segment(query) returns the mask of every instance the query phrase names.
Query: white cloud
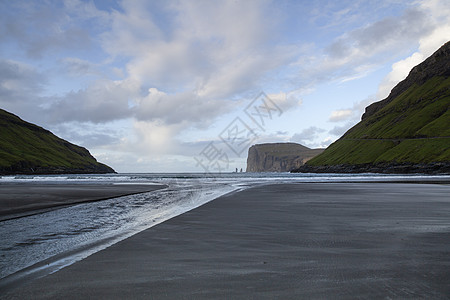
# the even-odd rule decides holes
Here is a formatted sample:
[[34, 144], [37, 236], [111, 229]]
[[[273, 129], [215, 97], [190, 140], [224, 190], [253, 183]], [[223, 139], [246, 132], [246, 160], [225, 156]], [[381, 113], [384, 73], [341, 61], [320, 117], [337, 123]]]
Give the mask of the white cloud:
[[207, 126], [210, 121], [219, 115], [228, 112], [234, 106], [232, 101], [217, 100], [201, 97], [191, 91], [173, 94], [168, 94], [158, 90], [157, 88], [150, 88], [147, 95], [139, 99], [135, 110], [137, 119], [150, 121], [153, 120], [158, 120], [163, 124], [183, 124], [186, 128], [190, 125], [200, 125]]
[[302, 99], [299, 98], [293, 93], [280, 92], [276, 94], [272, 93], [267, 95], [269, 99], [276, 103], [277, 106], [284, 112], [293, 109], [299, 108], [303, 103]]
[[37, 112], [44, 103], [43, 99], [37, 97], [44, 89], [45, 85], [48, 81], [47, 76], [32, 66], [28, 64], [12, 60], [6, 60], [0, 59], [0, 108], [5, 109], [11, 112], [19, 115], [26, 120], [31, 121], [39, 115]]
[[334, 143], [334, 138], [333, 138], [329, 136], [327, 137], [321, 141], [318, 145], [314, 146], [317, 148], [327, 148], [333, 141]]
[[51, 125], [51, 131], [58, 136], [89, 149], [95, 149], [99, 150], [106, 147], [112, 148], [117, 147], [120, 142], [121, 136], [127, 134], [125, 122], [120, 122], [120, 124], [113, 124], [121, 129], [112, 128], [111, 124], [102, 125], [84, 122], [69, 122], [61, 124]]
[[[228, 98], [253, 88], [266, 73], [292, 60], [295, 54], [295, 48], [282, 46], [270, 42], [275, 38], [276, 16], [270, 15], [269, 2], [251, 1], [242, 2], [228, 1], [215, 2], [205, 1], [198, 1], [159, 3], [159, 12], [164, 12], [157, 17], [153, 16], [144, 1], [123, 1], [123, 12], [114, 12], [112, 16], [112, 30], [102, 35], [103, 45], [106, 51], [114, 56], [127, 56], [131, 58], [127, 65], [128, 76], [140, 82], [145, 87], [153, 87], [170, 92], [189, 91], [198, 94], [200, 99], [213, 98]], [[174, 91], [174, 85], [179, 89]]]
[[0, 24], [0, 39], [2, 42], [13, 43], [19, 51], [34, 59], [41, 59], [47, 55], [54, 55], [66, 50], [82, 50], [92, 46], [93, 41], [88, 30], [84, 25], [90, 22], [91, 27], [100, 28], [107, 22], [107, 13], [97, 10], [91, 2], [83, 2], [75, 0], [60, 2], [62, 1], [30, 1], [26, 2], [20, 1], [4, 1], [0, 2], [0, 9], [1, 13]]
[[337, 122], [345, 120], [347, 120], [353, 116], [353, 111], [349, 109], [345, 109], [341, 110], [336, 110], [332, 112], [329, 118], [329, 121], [333, 122]]
[[329, 134], [340, 137], [341, 136], [353, 126], [356, 124], [352, 122], [349, 122], [344, 125], [340, 126], [336, 126], [329, 131]]
[[74, 57], [66, 57], [62, 59], [60, 59], [60, 63], [65, 72], [73, 76], [78, 76], [97, 75], [101, 75], [101, 74], [98, 70], [98, 65], [95, 64], [89, 61]]
[[428, 57], [446, 42], [450, 40], [450, 20], [448, 17], [450, 14], [450, 2], [445, 0], [430, 0], [420, 2], [419, 8], [427, 17], [430, 22], [432, 22], [432, 30], [425, 35], [421, 35], [418, 40], [419, 44], [418, 50], [406, 58], [397, 62], [392, 65], [392, 70], [383, 80], [379, 87], [377, 95], [378, 99], [383, 99], [389, 95], [389, 93], [393, 87], [407, 76], [412, 68], [420, 63]]
[[312, 126], [302, 130], [300, 133], [297, 133], [292, 136], [291, 141], [296, 142], [298, 142], [304, 144], [309, 144], [313, 142], [319, 135], [321, 133], [325, 131], [324, 129], [313, 126]]
[[[10, 60], [6, 60], [0, 59], [0, 90], [1, 100], [8, 100], [8, 96], [15, 93], [28, 93], [39, 92], [46, 80], [42, 74], [37, 71], [34, 67], [24, 63], [16, 61]], [[9, 99], [12, 101], [15, 99]]]
[[157, 122], [134, 121], [134, 131], [136, 135], [136, 141], [127, 141], [128, 143], [127, 148], [131, 147], [139, 152], [144, 156], [151, 156], [157, 154], [166, 154], [173, 153], [175, 147], [174, 138], [179, 129], [177, 126], [162, 126]]
[[[331, 113], [328, 120], [332, 122], [352, 121], [350, 123], [356, 124], [359, 120], [365, 110], [366, 107], [375, 100], [374, 96], [370, 96], [365, 99], [361, 101], [355, 102], [352, 107], [343, 109], [336, 110]], [[338, 132], [337, 126], [331, 131]]]
[[[67, 100], [61, 100], [58, 107], [60, 111], [62, 102], [65, 107], [76, 98], [82, 98], [80, 113], [74, 112], [69, 118], [89, 119], [94, 122], [110, 121], [116, 118], [135, 117], [137, 121], [135, 131], [140, 134], [142, 143], [149, 141], [165, 140], [164, 144], [173, 139], [183, 130], [192, 127], [206, 127], [216, 117], [224, 114], [235, 108], [238, 103], [235, 99], [239, 93], [246, 92], [255, 87], [264, 75], [291, 60], [295, 53], [295, 48], [271, 45], [276, 19], [273, 15], [269, 18], [270, 11], [268, 2], [249, 1], [237, 3], [233, 1], [212, 2], [206, 1], [176, 2], [150, 4], [144, 1], [122, 1], [122, 10], [111, 13], [111, 30], [101, 35], [101, 41], [105, 51], [115, 59], [126, 57], [126, 80], [135, 84], [129, 91], [131, 96], [132, 107], [125, 108], [126, 101], [120, 99], [122, 88], [109, 88], [114, 94], [96, 92], [95, 100], [90, 94], [94, 93], [94, 86], [69, 96]], [[281, 103], [286, 110], [298, 105], [300, 101], [284, 93]], [[151, 126], [154, 136], [143, 135], [142, 128]], [[99, 110], [111, 106], [110, 112], [102, 116]], [[157, 5], [159, 16], [152, 14], [151, 5]], [[99, 114], [97, 121], [93, 121], [94, 114]], [[171, 127], [169, 137], [167, 133], [167, 129]]]
[[62, 97], [54, 98], [52, 104], [46, 108], [44, 112], [48, 121], [54, 123], [62, 123], [74, 121], [100, 123], [104, 123], [127, 118], [132, 116], [132, 111], [129, 106], [129, 100], [139, 96], [139, 84], [131, 80], [118, 81], [102, 80], [97, 80], [86, 88], [75, 92], [71, 92]]
[[428, 17], [427, 12], [422, 9], [418, 6], [413, 6], [399, 16], [390, 16], [345, 33], [336, 39], [322, 52], [316, 50], [306, 59], [303, 57], [298, 60], [303, 62], [300, 76], [302, 82], [309, 82], [320, 83], [325, 81], [336, 80], [344, 82], [360, 78], [366, 76], [375, 70], [381, 65], [393, 59], [402, 53], [406, 53], [418, 43], [416, 41], [427, 36], [434, 30], [435, 25]]

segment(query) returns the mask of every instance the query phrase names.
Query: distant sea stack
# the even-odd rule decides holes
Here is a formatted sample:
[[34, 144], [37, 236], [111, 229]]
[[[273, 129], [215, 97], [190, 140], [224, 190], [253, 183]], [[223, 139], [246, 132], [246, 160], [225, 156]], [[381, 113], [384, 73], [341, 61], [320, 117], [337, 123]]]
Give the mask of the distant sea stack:
[[49, 131], [33, 124], [24, 121], [17, 116], [0, 108], [0, 175], [25, 174], [55, 174], [88, 173], [116, 173], [113, 169], [108, 166], [98, 162], [85, 148], [75, 145], [56, 136]]
[[313, 149], [294, 143], [268, 143], [264, 144], [260, 144], [254, 145], [249, 148], [247, 162], [247, 167], [246, 172], [288, 172], [301, 166], [308, 160], [321, 153], [324, 149]]
[[327, 148], [324, 152], [297, 169], [293, 172], [348, 173], [372, 172], [377, 173], [414, 173], [437, 174], [450, 174], [450, 42], [449, 41], [423, 62], [412, 69], [406, 79], [393, 88], [390, 94], [386, 99], [372, 104], [367, 107], [361, 121], [348, 131], [338, 140]]

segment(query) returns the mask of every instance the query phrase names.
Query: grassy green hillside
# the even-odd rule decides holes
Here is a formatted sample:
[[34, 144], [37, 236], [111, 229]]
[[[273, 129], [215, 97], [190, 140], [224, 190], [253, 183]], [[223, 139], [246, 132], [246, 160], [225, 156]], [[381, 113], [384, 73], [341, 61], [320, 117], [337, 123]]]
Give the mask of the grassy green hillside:
[[386, 163], [415, 163], [450, 162], [450, 77], [436, 76], [428, 80], [423, 85], [414, 84], [377, 112], [366, 118], [348, 131], [345, 135], [326, 149], [323, 153], [306, 163], [311, 166], [330, 165], [340, 165], [347, 164], [352, 165]]
[[115, 171], [104, 164], [98, 163], [94, 157], [92, 157], [87, 149], [77, 146], [59, 138], [47, 130], [22, 120], [18, 117], [12, 114], [0, 109], [0, 174], [29, 173], [109, 173]]

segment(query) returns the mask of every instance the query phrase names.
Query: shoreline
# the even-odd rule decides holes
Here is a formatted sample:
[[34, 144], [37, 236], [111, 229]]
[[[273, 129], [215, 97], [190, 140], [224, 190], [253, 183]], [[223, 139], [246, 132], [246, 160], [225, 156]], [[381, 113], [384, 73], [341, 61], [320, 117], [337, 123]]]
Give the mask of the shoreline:
[[450, 272], [446, 266], [450, 264], [448, 244], [450, 240], [450, 205], [448, 185], [435, 185], [387, 183], [292, 183], [258, 186], [218, 198], [200, 207], [152, 227], [107, 248], [55, 273], [28, 283], [6, 295], [5, 300], [30, 296], [41, 298], [77, 298], [81, 297], [142, 298], [154, 297], [159, 299], [182, 298], [292, 298], [305, 297], [334, 298], [359, 297], [431, 297], [442, 298], [450, 292], [446, 284], [450, 278]]
[[30, 182], [26, 183], [0, 183], [0, 222], [4, 221], [38, 214], [69, 206], [85, 203], [101, 201], [114, 198], [153, 191], [167, 187], [166, 185], [152, 184], [112, 184], [82, 183], [43, 183]]
[[[36, 263], [0, 279], [0, 292], [8, 292], [24, 284], [57, 272], [62, 269], [82, 260], [100, 251], [107, 249], [115, 244], [131, 237], [178, 216], [177, 215], [165, 220], [154, 223], [151, 227], [130, 235], [126, 231], [124, 234], [110, 237], [102, 238], [92, 243], [84, 245], [82, 247], [67, 251], [53, 256]], [[213, 201], [221, 197], [228, 196], [238, 193], [245, 189], [240, 188], [226, 193], [208, 202]], [[142, 185], [141, 182], [135, 185]], [[117, 185], [121, 185], [124, 183], [120, 183]], [[190, 210], [198, 208], [196, 207]], [[0, 293], [0, 299], [2, 298]]]
[[373, 173], [397, 175], [417, 174], [442, 176], [450, 175], [450, 162], [415, 163], [406, 163], [384, 162], [382, 163], [349, 164], [327, 165], [310, 165], [307, 163], [300, 167], [292, 170], [291, 173], [321, 173], [342, 174], [365, 173]]

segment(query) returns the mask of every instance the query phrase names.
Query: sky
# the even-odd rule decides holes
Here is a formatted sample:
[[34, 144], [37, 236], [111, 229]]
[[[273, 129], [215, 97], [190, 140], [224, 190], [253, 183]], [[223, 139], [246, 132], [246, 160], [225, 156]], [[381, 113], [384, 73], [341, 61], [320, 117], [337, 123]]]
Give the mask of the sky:
[[69, 0], [18, 1], [0, 0], [0, 107], [49, 130], [58, 136], [88, 149], [98, 160], [111, 166], [118, 172], [226, 172], [241, 168], [245, 170], [248, 147], [257, 143], [280, 142], [296, 142], [311, 148], [326, 147], [358, 122], [367, 105], [385, 98], [396, 84], [407, 76], [411, 68], [421, 62], [450, 39], [450, 0], [403, 1], [399, 0], [304, 1], [224, 0], [219, 1]]

